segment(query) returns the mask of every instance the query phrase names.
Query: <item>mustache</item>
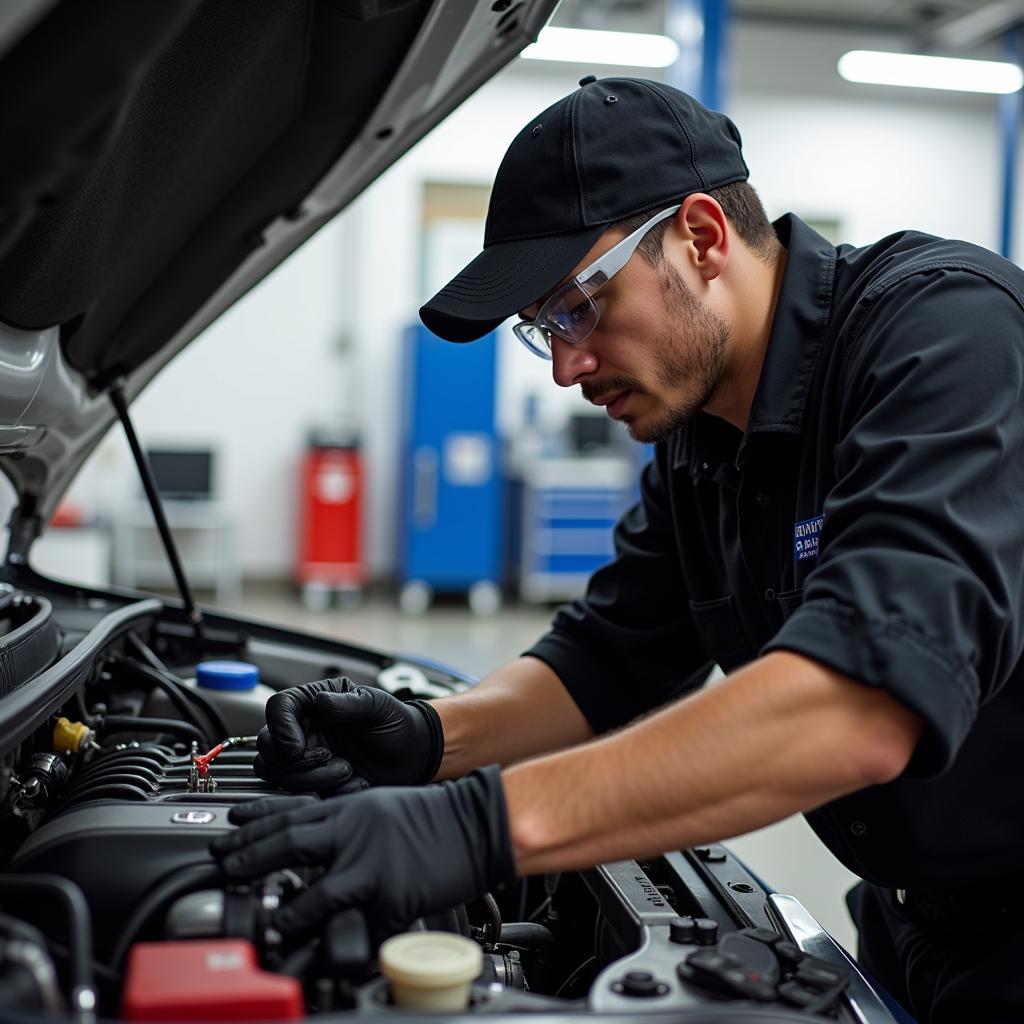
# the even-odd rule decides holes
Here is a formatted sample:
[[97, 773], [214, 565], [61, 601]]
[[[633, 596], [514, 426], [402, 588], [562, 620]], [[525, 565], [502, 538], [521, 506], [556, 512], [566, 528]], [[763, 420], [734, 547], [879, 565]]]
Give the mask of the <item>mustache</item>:
[[606, 397], [626, 391], [644, 392], [641, 386], [635, 379], [624, 377], [620, 377], [598, 382], [588, 382], [581, 385], [581, 393], [584, 399], [592, 403]]

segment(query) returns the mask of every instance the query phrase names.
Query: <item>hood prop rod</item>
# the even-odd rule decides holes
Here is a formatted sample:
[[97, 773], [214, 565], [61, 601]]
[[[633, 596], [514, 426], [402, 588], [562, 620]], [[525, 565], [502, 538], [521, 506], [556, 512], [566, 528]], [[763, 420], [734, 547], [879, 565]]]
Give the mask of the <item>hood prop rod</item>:
[[167, 555], [188, 618], [194, 625], [197, 639], [202, 640], [202, 612], [196, 605], [181, 562], [178, 551], [169, 527], [150, 464], [137, 438], [128, 410], [121, 381], [117, 381], [109, 389], [108, 394], [125, 433], [145, 491], [163, 546]]

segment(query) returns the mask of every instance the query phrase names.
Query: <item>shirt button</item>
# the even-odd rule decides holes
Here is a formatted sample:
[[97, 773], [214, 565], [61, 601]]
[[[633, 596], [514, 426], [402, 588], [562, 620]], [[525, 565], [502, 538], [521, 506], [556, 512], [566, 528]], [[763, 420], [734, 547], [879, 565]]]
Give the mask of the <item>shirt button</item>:
[[776, 593], [774, 589], [769, 588], [765, 590], [764, 596], [765, 600], [770, 602], [776, 600]]
[[763, 507], [767, 506], [769, 502], [769, 499], [767, 495], [763, 493], [760, 493], [756, 495], [755, 501], [758, 506]]

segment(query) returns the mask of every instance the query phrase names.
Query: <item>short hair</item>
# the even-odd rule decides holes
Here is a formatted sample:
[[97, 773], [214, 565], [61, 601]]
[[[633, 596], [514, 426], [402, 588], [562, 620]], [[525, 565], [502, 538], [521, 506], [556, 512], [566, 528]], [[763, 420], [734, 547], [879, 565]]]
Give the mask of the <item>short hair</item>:
[[[734, 227], [738, 236], [764, 263], [772, 263], [777, 259], [780, 249], [780, 244], [756, 191], [748, 182], [740, 181], [710, 190], [706, 193], [716, 200]], [[663, 237], [669, 223], [668, 218], [659, 223], [641, 240], [638, 249], [650, 264], [657, 266], [662, 258]], [[613, 226], [627, 234], [635, 230], [665, 207], [660, 206], [617, 222]]]

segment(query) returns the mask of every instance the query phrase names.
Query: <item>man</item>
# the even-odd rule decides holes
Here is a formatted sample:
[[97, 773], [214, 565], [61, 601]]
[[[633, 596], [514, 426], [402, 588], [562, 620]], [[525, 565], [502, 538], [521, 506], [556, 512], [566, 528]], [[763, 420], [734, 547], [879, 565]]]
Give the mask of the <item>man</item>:
[[[519, 132], [496, 175], [482, 254], [420, 311], [425, 323], [444, 339], [471, 342], [517, 311], [519, 338], [551, 363], [556, 384], [573, 387], [655, 449], [638, 502], [616, 528], [616, 555], [534, 648], [466, 694], [410, 705], [340, 680], [305, 685], [271, 700], [258, 771], [299, 790], [459, 780], [441, 786], [379, 790], [279, 812], [261, 803], [238, 814], [248, 825], [214, 846], [229, 872], [243, 877], [296, 861], [327, 864], [325, 879], [282, 911], [282, 928], [312, 927], [339, 906], [363, 904], [390, 929], [518, 875], [570, 869], [720, 840], [802, 811], [831, 851], [865, 880], [852, 897], [864, 964], [924, 1021], [1015, 1020], [1024, 1003], [1015, 920], [1024, 902], [1014, 883], [1024, 849], [1017, 745], [1022, 734], [1024, 618], [1024, 273], [977, 246], [902, 231], [866, 248], [834, 247], [791, 214], [770, 225], [751, 187], [733, 123], [669, 87], [636, 79], [590, 79]], [[728, 678], [700, 690], [715, 661]]]

